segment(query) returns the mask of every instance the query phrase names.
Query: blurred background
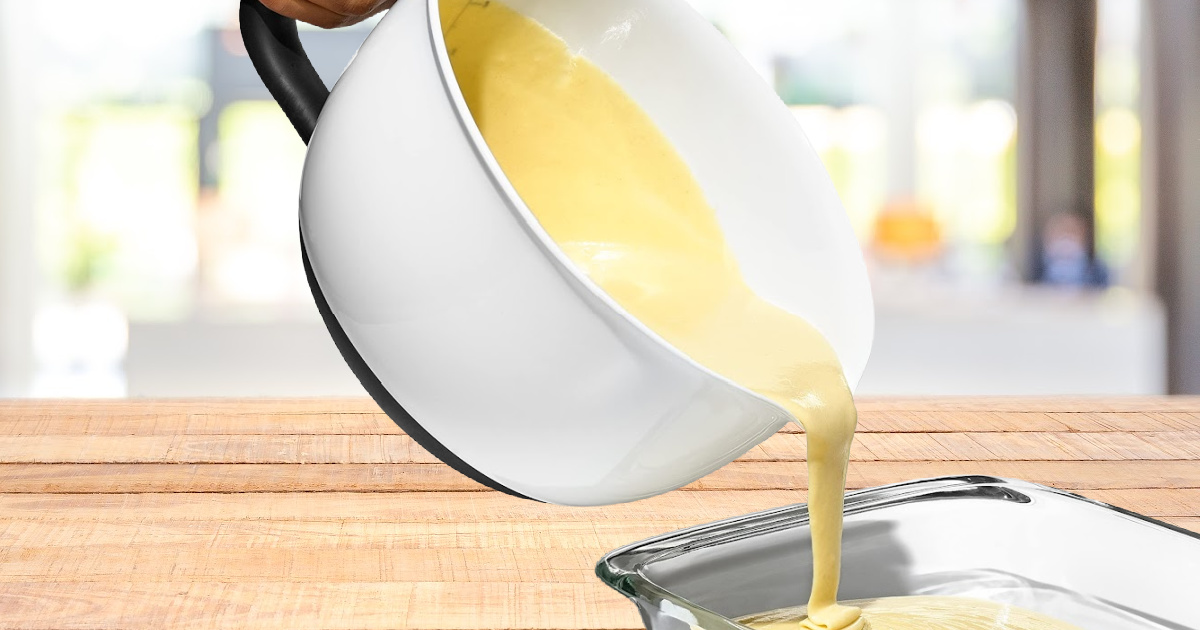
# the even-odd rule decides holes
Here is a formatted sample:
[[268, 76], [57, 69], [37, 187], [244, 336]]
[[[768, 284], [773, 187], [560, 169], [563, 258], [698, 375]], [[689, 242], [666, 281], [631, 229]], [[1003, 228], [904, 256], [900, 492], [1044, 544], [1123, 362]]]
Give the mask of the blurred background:
[[[868, 259], [879, 312], [874, 354], [859, 391], [866, 394], [1200, 393], [1200, 243], [1200, 155], [1200, 92], [1194, 70], [1200, 59], [1200, 3], [1187, 0], [691, 0], [741, 51], [790, 107], [829, 169]], [[297, 235], [297, 194], [304, 147], [255, 75], [236, 32], [236, 0], [63, 0], [52, 2], [0, 1], [0, 396], [361, 395], [362, 391], [324, 331], [302, 274]], [[304, 30], [301, 38], [322, 75], [332, 85], [373, 24], [335, 31]]]

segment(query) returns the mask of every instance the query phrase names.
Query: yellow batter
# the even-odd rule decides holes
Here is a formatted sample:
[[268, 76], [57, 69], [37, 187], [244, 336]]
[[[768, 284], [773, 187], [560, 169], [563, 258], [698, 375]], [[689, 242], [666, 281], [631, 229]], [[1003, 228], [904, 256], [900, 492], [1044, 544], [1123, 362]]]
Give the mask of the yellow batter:
[[503, 171], [543, 227], [568, 256], [628, 312], [694, 360], [781, 405], [804, 426], [807, 435], [814, 578], [805, 628], [864, 628], [859, 608], [837, 605], [844, 486], [850, 446], [857, 421], [854, 403], [836, 355], [822, 335], [805, 321], [758, 298], [744, 282], [712, 210], [685, 162], [646, 114], [614, 80], [587, 59], [571, 53], [564, 42], [541, 25], [494, 0], [440, 0], [441, 20], [453, 69], [471, 113]]
[[[860, 608], [870, 628], [892, 630], [971, 630], [981, 629], [1063, 630], [1075, 627], [1040, 614], [1013, 606], [964, 597], [932, 597], [892, 597], [851, 602]], [[742, 624], [758, 630], [799, 630], [805, 617], [805, 608], [791, 608], [749, 616], [738, 620]]]

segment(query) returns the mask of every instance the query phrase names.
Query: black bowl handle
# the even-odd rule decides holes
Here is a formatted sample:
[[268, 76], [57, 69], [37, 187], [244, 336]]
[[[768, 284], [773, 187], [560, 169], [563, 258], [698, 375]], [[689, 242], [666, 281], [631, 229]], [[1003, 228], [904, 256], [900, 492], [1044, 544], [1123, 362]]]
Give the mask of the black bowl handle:
[[284, 17], [267, 8], [258, 0], [241, 0], [239, 14], [241, 34], [248, 54], [258, 74], [305, 143], [309, 143], [319, 115], [329, 95], [329, 91], [319, 76], [305, 52], [300, 41], [295, 20]]

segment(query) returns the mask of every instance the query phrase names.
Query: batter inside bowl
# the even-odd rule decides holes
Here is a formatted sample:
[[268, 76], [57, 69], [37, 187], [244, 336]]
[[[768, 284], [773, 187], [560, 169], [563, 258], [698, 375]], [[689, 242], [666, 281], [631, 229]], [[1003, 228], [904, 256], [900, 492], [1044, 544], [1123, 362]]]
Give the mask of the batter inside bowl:
[[[806, 628], [909, 628], [926, 627], [1035, 629], [1067, 626], [1028, 612], [997, 617], [994, 605], [967, 599], [950, 603], [904, 599], [888, 600], [888, 609], [837, 604], [840, 570], [843, 496], [849, 452], [857, 420], [853, 399], [834, 349], [808, 322], [759, 298], [745, 282], [703, 191], [681, 156], [644, 111], [610, 76], [584, 57], [572, 53], [564, 41], [533, 20], [496, 1], [441, 0], [440, 13], [452, 67], [472, 115], [496, 160], [534, 216], [563, 252], [626, 311], [693, 360], [780, 405], [806, 429], [814, 580], [808, 607], [793, 621]], [[951, 625], [928, 625], [936, 617]]]

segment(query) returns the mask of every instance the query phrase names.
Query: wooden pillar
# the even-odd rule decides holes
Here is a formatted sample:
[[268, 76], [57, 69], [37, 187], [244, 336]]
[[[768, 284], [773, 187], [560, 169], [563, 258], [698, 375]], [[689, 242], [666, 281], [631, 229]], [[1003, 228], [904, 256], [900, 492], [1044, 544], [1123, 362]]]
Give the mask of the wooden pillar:
[[1042, 278], [1041, 243], [1046, 224], [1054, 215], [1067, 214], [1077, 216], [1085, 227], [1088, 251], [1094, 256], [1094, 82], [1097, 8], [1095, 0], [1024, 0], [1019, 24], [1018, 115], [1018, 220], [1012, 243], [1016, 262], [1023, 278], [1034, 283]]
[[1145, 79], [1151, 94], [1148, 102], [1146, 138], [1147, 162], [1143, 181], [1154, 198], [1157, 252], [1154, 274], [1155, 284], [1167, 311], [1168, 391], [1177, 394], [1200, 394], [1200, 69], [1200, 3], [1195, 0], [1151, 0], [1144, 3], [1146, 20], [1148, 71]]

